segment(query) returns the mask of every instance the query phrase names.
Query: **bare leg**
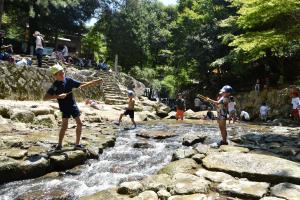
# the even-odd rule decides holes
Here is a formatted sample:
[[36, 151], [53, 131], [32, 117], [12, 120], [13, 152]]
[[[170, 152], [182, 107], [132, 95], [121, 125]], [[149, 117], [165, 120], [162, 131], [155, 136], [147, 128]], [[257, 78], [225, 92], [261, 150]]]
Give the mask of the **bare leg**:
[[119, 122], [120, 124], [122, 120], [123, 115], [124, 116], [123, 112], [121, 115], [120, 113]]
[[68, 127], [68, 118], [62, 118], [62, 125], [59, 133], [59, 137], [58, 146], [62, 146], [62, 142], [66, 131]]
[[83, 125], [81, 120], [79, 116], [75, 118], [76, 124], [77, 124], [76, 131], [76, 140], [75, 145], [79, 145], [80, 143], [82, 129], [82, 125]]
[[135, 128], [137, 126], [134, 120], [134, 118], [131, 118], [131, 120]]
[[222, 139], [224, 143], [227, 143], [227, 135], [226, 124], [226, 120], [218, 120], [219, 128], [221, 133]]

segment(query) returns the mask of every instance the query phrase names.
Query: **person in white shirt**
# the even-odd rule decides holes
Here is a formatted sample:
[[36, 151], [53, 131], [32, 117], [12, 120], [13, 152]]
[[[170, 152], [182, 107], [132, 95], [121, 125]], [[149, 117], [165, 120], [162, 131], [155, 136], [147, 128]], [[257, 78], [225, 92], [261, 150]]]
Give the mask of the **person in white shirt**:
[[299, 116], [300, 104], [300, 100], [298, 96], [298, 92], [295, 91], [291, 93], [292, 97], [292, 102], [291, 100], [292, 108], [292, 117], [295, 119], [293, 120], [299, 121], [299, 118], [300, 114]]
[[245, 111], [241, 111], [240, 116], [241, 120], [245, 121], [249, 121], [250, 120], [250, 116], [249, 113]]
[[68, 48], [65, 44], [64, 47], [62, 51], [62, 54], [66, 61], [68, 60], [68, 56], [69, 56], [68, 52]]
[[43, 49], [44, 49], [43, 44], [44, 38], [42, 37], [45, 37], [41, 34], [40, 33], [39, 31], [35, 31], [33, 35], [35, 38], [36, 36], [36, 47], [35, 49], [38, 63], [38, 67], [42, 67], [42, 63]]
[[234, 97], [232, 96], [229, 97], [228, 108], [229, 117], [228, 121], [229, 119], [229, 125], [232, 118], [233, 123], [235, 123], [236, 119], [236, 110], [235, 105], [236, 107], [236, 102], [234, 101]]
[[260, 117], [262, 121], [266, 121], [267, 119], [269, 108], [267, 107], [265, 102], [263, 102], [260, 108]]

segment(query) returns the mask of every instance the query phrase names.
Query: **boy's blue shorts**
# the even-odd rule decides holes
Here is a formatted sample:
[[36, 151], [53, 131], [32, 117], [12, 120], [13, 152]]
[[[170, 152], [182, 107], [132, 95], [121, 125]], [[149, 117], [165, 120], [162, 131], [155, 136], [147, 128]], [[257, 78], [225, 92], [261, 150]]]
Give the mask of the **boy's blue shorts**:
[[80, 112], [77, 108], [77, 111], [75, 108], [74, 110], [66, 112], [62, 112], [62, 118], [70, 118], [72, 116], [74, 118], [78, 117], [79, 115], [80, 117]]

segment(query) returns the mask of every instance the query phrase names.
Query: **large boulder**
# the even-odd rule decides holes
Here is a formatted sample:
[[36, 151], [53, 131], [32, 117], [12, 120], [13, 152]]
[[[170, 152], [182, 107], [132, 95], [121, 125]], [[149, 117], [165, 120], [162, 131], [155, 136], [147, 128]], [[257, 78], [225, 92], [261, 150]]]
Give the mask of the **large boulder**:
[[208, 170], [201, 168], [197, 170], [195, 174], [200, 177], [206, 178], [207, 179], [213, 182], [218, 183], [228, 180], [234, 180], [234, 176], [233, 178], [231, 175], [221, 172], [208, 171]]
[[206, 140], [206, 135], [202, 133], [196, 133], [190, 134], [191, 133], [184, 135], [182, 144], [186, 146], [191, 146], [197, 143], [201, 143], [204, 142], [205, 138]]
[[300, 185], [297, 185], [289, 183], [281, 183], [271, 188], [271, 195], [278, 197], [279, 197], [290, 200], [299, 200], [300, 198]]
[[272, 156], [267, 155], [239, 153], [233, 152], [222, 152], [218, 153], [213, 153], [204, 158], [203, 161], [204, 166], [208, 169], [218, 171], [222, 171], [231, 174], [235, 176], [249, 178], [247, 179], [258, 181], [264, 181], [274, 183], [282, 182], [284, 181], [299, 184], [300, 182], [300, 164], [295, 162], [280, 158]]
[[171, 111], [171, 108], [163, 104], [157, 104], [156, 107], [156, 115], [162, 118], [167, 117], [169, 112]]
[[74, 151], [66, 151], [62, 153], [64, 154], [54, 155], [50, 156], [50, 164], [52, 169], [57, 170], [62, 170], [69, 169], [76, 166], [84, 163], [87, 159], [87, 154], [84, 152], [80, 150], [76, 150]]
[[10, 117], [10, 119], [17, 121], [23, 122], [25, 123], [29, 123], [33, 122], [34, 117], [35, 117], [34, 113], [28, 110], [24, 110], [16, 108], [14, 109], [13, 109], [9, 111]]
[[131, 181], [133, 182], [125, 182], [121, 183], [117, 191], [119, 194], [123, 194], [128, 195], [132, 197], [137, 195], [143, 191], [144, 190], [143, 186], [140, 182], [136, 181]]

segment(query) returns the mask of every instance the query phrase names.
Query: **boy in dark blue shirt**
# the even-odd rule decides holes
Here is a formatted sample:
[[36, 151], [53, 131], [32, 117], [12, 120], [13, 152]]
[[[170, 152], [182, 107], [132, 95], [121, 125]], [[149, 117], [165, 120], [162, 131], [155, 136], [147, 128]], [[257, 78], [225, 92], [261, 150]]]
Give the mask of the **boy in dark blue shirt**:
[[75, 120], [77, 125], [76, 130], [76, 137], [75, 148], [83, 148], [80, 144], [81, 133], [82, 129], [82, 122], [80, 118], [80, 112], [75, 101], [72, 91], [73, 88], [83, 88], [87, 86], [95, 85], [102, 82], [102, 79], [92, 81], [88, 82], [80, 82], [68, 77], [65, 77], [64, 71], [62, 65], [57, 64], [49, 68], [52, 74], [56, 80], [49, 89], [44, 97], [44, 101], [45, 100], [57, 99], [59, 104], [59, 108], [62, 113], [62, 126], [59, 135], [59, 139], [57, 147], [56, 145], [56, 150], [61, 150], [62, 146], [63, 139], [66, 131], [68, 127], [68, 119], [72, 116]]

